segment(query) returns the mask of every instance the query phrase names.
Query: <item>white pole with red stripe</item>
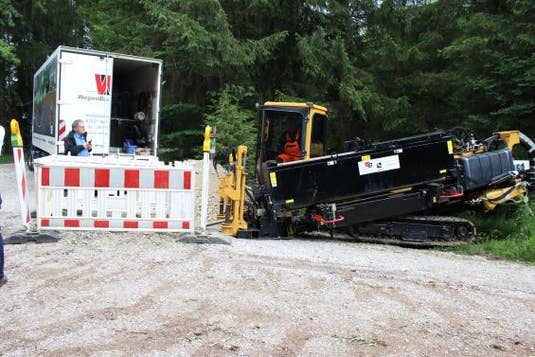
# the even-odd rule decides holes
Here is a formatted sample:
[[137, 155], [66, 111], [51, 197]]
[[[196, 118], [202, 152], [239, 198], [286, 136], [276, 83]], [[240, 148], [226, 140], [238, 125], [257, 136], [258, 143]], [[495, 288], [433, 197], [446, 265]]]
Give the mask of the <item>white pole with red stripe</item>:
[[22, 223], [29, 231], [31, 219], [29, 205], [29, 197], [25, 164], [22, 138], [20, 134], [20, 129], [17, 120], [12, 119], [10, 124], [11, 128], [11, 140], [13, 148], [14, 163], [16, 174], [17, 184], [17, 188], [19, 199]]
[[59, 119], [58, 122], [59, 126], [58, 133], [58, 139], [59, 141], [63, 141], [66, 137], [67, 136], [66, 125], [65, 120], [61, 119]]
[[4, 141], [5, 131], [4, 127], [0, 125], [0, 157], [1, 155], [2, 149]]
[[200, 227], [203, 234], [206, 230], [208, 211], [208, 202], [209, 180], [209, 165], [210, 157], [211, 135], [211, 126], [206, 126], [204, 134], [203, 151], [203, 160], [202, 179], [202, 183], [201, 214]]
[[66, 124], [65, 120], [64, 120], [60, 118], [58, 120], [58, 139], [57, 146], [58, 144], [57, 151], [59, 153], [63, 153], [69, 155], [70, 155], [70, 151], [69, 153], [65, 152], [64, 145], [64, 141], [67, 135]]

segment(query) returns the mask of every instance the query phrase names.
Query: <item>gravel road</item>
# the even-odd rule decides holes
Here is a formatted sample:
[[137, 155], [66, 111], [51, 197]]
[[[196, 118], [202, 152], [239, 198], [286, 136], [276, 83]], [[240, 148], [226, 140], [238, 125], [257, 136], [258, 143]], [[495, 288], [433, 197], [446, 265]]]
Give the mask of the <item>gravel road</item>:
[[[81, 232], [65, 232], [58, 243], [5, 246], [7, 284], [0, 289], [0, 356], [32, 355], [170, 355], [325, 355], [348, 356], [403, 355], [407, 356], [472, 355], [535, 356], [535, 270], [532, 266], [439, 252], [320, 239], [300, 239], [277, 241], [234, 240], [231, 246], [182, 244], [172, 235]], [[0, 165], [0, 190], [5, 201], [0, 215], [5, 235], [19, 228], [12, 165]]]

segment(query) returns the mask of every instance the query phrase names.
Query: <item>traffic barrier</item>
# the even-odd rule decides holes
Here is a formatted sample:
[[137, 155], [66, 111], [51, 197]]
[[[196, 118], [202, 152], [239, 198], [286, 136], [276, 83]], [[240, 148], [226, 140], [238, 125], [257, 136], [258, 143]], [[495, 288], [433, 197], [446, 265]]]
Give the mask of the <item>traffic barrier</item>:
[[177, 162], [173, 165], [166, 165], [162, 162], [154, 160], [139, 160], [109, 157], [86, 157], [50, 156], [35, 160], [37, 196], [37, 225], [39, 229], [50, 229], [59, 230], [66, 229], [120, 231], [155, 231], [194, 232], [194, 182], [191, 167]]

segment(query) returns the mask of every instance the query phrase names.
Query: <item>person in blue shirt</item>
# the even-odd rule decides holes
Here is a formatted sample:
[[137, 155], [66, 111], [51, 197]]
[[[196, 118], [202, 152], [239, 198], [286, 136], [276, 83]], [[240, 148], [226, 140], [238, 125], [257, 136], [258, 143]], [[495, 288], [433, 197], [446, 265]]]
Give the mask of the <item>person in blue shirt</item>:
[[64, 140], [65, 152], [67, 154], [69, 153], [74, 156], [89, 156], [89, 154], [92, 150], [91, 142], [87, 142], [87, 133], [85, 129], [85, 122], [80, 119], [76, 119], [72, 124], [72, 129], [71, 131]]

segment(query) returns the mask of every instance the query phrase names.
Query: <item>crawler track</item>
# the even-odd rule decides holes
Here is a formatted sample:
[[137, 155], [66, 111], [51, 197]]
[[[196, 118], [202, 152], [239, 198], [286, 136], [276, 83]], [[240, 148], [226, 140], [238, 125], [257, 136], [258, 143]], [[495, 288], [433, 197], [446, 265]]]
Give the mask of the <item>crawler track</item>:
[[373, 242], [415, 247], [455, 246], [468, 244], [476, 234], [476, 229], [472, 222], [462, 218], [447, 216], [406, 216], [390, 221], [379, 221], [353, 227], [347, 232], [356, 240], [366, 242]]

